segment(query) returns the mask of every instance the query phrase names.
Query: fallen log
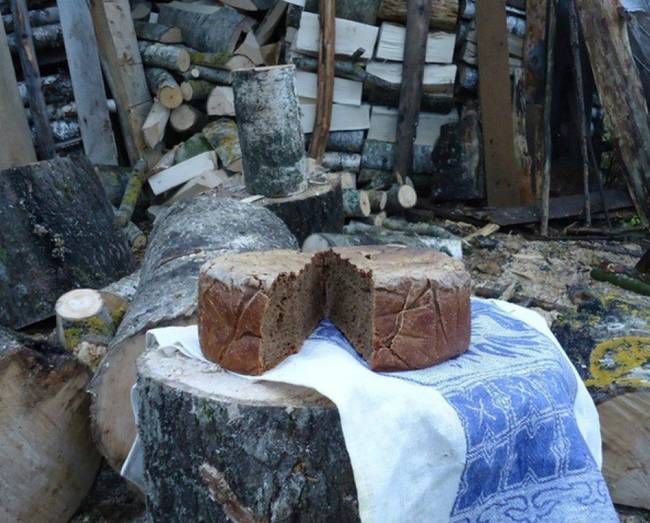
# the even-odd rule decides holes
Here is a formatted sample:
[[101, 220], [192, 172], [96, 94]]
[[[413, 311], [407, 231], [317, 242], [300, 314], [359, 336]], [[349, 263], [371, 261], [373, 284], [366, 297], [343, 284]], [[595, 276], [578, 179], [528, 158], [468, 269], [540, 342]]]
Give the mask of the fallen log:
[[233, 76], [233, 83], [235, 110], [238, 120], [238, 129], [244, 167], [246, 188], [252, 194], [259, 194], [270, 197], [285, 196], [302, 188], [305, 182], [305, 150], [295, 80], [295, 66], [287, 65], [234, 71]]
[[141, 39], [165, 44], [182, 43], [183, 39], [180, 29], [176, 27], [172, 27], [160, 24], [136, 21], [134, 25], [137, 37]]
[[157, 219], [142, 266], [140, 283], [137, 292], [100, 368], [91, 383], [93, 432], [99, 449], [113, 467], [119, 470], [135, 437], [135, 428], [130, 405], [130, 390], [135, 381], [135, 361], [144, 349], [145, 331], [158, 326], [188, 324], [196, 321], [197, 283], [199, 268], [206, 261], [221, 254], [249, 251], [260, 251], [283, 248], [296, 248], [296, 241], [282, 222], [268, 210], [229, 199], [200, 195], [190, 201], [177, 203]]
[[70, 289], [80, 287], [99, 288], [133, 271], [134, 263], [130, 250], [113, 226], [114, 213], [102, 186], [89, 161], [85, 157], [73, 158], [58, 158], [2, 171], [0, 178], [0, 200], [4, 202], [0, 209], [0, 221], [6, 225], [0, 233], [0, 243], [4, 254], [0, 258], [0, 266], [7, 278], [0, 279], [0, 324], [20, 328], [52, 316], [56, 299]]
[[70, 520], [93, 484], [101, 460], [92, 441], [89, 424], [89, 401], [85, 390], [90, 377], [88, 370], [71, 355], [44, 342], [35, 341], [0, 326], [0, 387], [3, 392], [0, 410], [0, 490], [2, 494], [0, 517], [1, 521], [20, 521], [64, 523]]
[[[183, 519], [185, 512], [177, 500], [192, 497], [194, 509], [211, 521], [235, 521], [251, 523], [289, 517], [298, 514], [307, 521], [324, 520], [346, 522], [358, 521], [356, 489], [336, 407], [328, 400], [311, 389], [245, 380], [229, 373], [217, 372], [200, 362], [175, 354], [168, 358], [153, 344], [138, 364], [139, 423], [146, 470], [149, 509], [154, 520]], [[271, 468], [259, 459], [259, 455], [284, 457]], [[219, 458], [207, 455], [202, 449], [212, 448], [214, 441], [219, 441]], [[228, 423], [232, 412], [238, 412], [240, 422]], [[178, 452], [178, 441], [184, 441], [185, 452]], [[209, 382], [214, 395], [199, 384]], [[197, 429], [187, 431], [188, 425]]]
[[150, 67], [145, 69], [145, 73], [149, 89], [154, 96], [158, 98], [159, 102], [165, 107], [169, 109], [174, 109], [180, 106], [183, 101], [183, 95], [179, 85], [171, 74], [163, 68]]
[[139, 41], [139, 48], [143, 63], [148, 66], [159, 67], [182, 73], [188, 71], [191, 63], [189, 53], [180, 47], [158, 43]]

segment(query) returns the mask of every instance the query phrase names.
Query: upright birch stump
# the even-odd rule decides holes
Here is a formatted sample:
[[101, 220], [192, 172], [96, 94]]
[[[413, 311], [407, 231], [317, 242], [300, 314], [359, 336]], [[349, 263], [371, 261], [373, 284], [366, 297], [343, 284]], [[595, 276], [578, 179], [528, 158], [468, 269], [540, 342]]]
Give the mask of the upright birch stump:
[[295, 79], [295, 67], [291, 65], [285, 65], [233, 71], [233, 83], [235, 107], [239, 128], [239, 136], [242, 152], [246, 188], [252, 194], [259, 194], [270, 197], [285, 196], [301, 189], [304, 185], [306, 164], [305, 159], [304, 136], [302, 131]]

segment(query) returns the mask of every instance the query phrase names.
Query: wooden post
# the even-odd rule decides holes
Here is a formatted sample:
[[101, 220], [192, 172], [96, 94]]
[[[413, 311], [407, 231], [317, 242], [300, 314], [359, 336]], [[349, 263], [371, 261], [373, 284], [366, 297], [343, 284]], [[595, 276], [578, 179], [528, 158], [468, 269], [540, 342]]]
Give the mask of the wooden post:
[[402, 81], [400, 93], [399, 110], [400, 118], [397, 129], [394, 174], [401, 185], [404, 179], [411, 174], [413, 162], [413, 146], [420, 107], [424, 66], [429, 26], [429, 21], [431, 17], [431, 4], [429, 0], [413, 0], [407, 3], [407, 24], [402, 73]]
[[44, 97], [41, 88], [41, 78], [38, 63], [32, 38], [32, 33], [27, 6], [25, 0], [10, 0], [10, 4], [14, 22], [17, 47], [24, 79], [28, 92], [30, 108], [35, 129], [35, 145], [39, 158], [43, 160], [50, 159], [56, 156], [55, 144], [49, 124]]
[[485, 171], [488, 206], [513, 206], [522, 203], [520, 190], [521, 184], [521, 171], [516, 167], [514, 145], [514, 126], [511, 116], [512, 108], [505, 0], [496, 0], [492, 2], [476, 2], [479, 75], [479, 94], [481, 109], [481, 118], [484, 141]]
[[0, 120], [7, 129], [11, 129], [11, 139], [0, 140], [0, 170], [37, 161], [27, 119], [18, 89], [16, 78], [3, 24], [0, 24]]
[[148, 90], [128, 0], [91, 0], [91, 12], [94, 23], [100, 57], [106, 78], [117, 105], [122, 133], [130, 162], [134, 164], [142, 157], [145, 147], [142, 128], [151, 106], [151, 97]]
[[79, 124], [85, 153], [94, 164], [118, 165], [117, 148], [111, 126], [106, 96], [97, 47], [97, 42], [87, 1], [72, 2], [59, 0], [58, 4], [65, 45], [65, 49], [73, 87]]
[[552, 95], [554, 60], [554, 48], [556, 37], [556, 29], [557, 25], [556, 12], [556, 0], [548, 0], [548, 23], [546, 71], [543, 127], [544, 125], [544, 159], [541, 202], [541, 235], [544, 236], [548, 235], [549, 210], [550, 206], [550, 191], [552, 156], [551, 116], [552, 112]]
[[336, 0], [320, 0], [320, 29], [318, 71], [318, 91], [315, 124], [309, 151], [309, 156], [319, 162], [325, 152], [329, 134], [332, 114], [332, 107], [334, 88], [335, 49], [336, 35], [335, 30], [336, 20], [335, 16], [336, 8]]
[[581, 55], [580, 44], [580, 32], [578, 18], [575, 5], [575, 0], [569, 0], [570, 39], [574, 70], [576, 119], [582, 164], [583, 178], [583, 186], [585, 201], [585, 222], [586, 226], [591, 226], [591, 211], [589, 181], [589, 163], [588, 142], [590, 135], [585, 113], [585, 105]]

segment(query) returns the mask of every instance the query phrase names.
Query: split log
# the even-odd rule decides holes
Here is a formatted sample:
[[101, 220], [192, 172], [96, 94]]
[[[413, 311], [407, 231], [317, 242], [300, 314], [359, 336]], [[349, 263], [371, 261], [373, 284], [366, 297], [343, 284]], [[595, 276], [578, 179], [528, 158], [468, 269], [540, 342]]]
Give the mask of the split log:
[[[355, 131], [334, 131], [329, 133], [326, 149], [327, 151], [358, 154], [362, 152], [364, 141], [365, 143], [365, 131], [361, 130], [357, 130]], [[306, 145], [308, 145], [311, 138], [311, 133], [305, 136]]]
[[149, 113], [144, 123], [143, 128], [144, 139], [147, 146], [153, 149], [161, 142], [164, 136], [167, 125], [170, 115], [170, 110], [157, 100], [155, 100]]
[[433, 250], [445, 252], [451, 256], [458, 258], [462, 257], [461, 240], [456, 240], [433, 238], [422, 236], [415, 236], [393, 231], [383, 231], [378, 227], [354, 234], [343, 234], [321, 233], [313, 234], [306, 239], [302, 246], [303, 252], [318, 252], [337, 247], [372, 245], [401, 245], [412, 248]]
[[386, 208], [387, 202], [387, 193], [384, 191], [374, 190], [366, 191], [369, 201], [372, 212], [378, 212], [382, 211]]
[[[50, 8], [34, 9], [32, 8], [29, 12], [29, 21], [32, 28], [52, 24], [59, 22], [59, 12], [57, 7], [48, 7]], [[15, 28], [13, 16], [10, 14], [2, 16], [3, 23], [6, 33], [10, 33], [14, 32]]]
[[171, 126], [176, 132], [187, 135], [187, 134], [196, 132], [202, 128], [206, 121], [206, 115], [188, 104], [183, 104], [172, 110], [169, 122]]
[[148, 181], [152, 190], [155, 195], [161, 194], [166, 191], [183, 184], [195, 177], [207, 172], [218, 170], [218, 162], [214, 151], [208, 151], [176, 164], [169, 168], [159, 172], [151, 176]]
[[159, 67], [182, 73], [189, 70], [191, 62], [189, 53], [180, 47], [176, 46], [140, 41], [139, 47], [142, 58], [144, 64], [155, 67]]
[[53, 307], [58, 297], [72, 288], [83, 287], [98, 288], [133, 271], [134, 261], [127, 245], [113, 228], [114, 213], [101, 184], [91, 165], [85, 157], [75, 158], [60, 158], [3, 171], [0, 177], [0, 200], [5, 203], [0, 208], [0, 221], [6, 225], [0, 235], [0, 244], [7, 256], [0, 258], [1, 271], [8, 276], [0, 281], [0, 324], [20, 328], [52, 316], [54, 311]]
[[[401, 61], [410, 45], [407, 41], [407, 33], [406, 28], [400, 25], [384, 22], [379, 33], [379, 38], [375, 55], [375, 59], [382, 60]], [[427, 63], [449, 64], [453, 62], [453, 55], [456, 37], [454, 33], [440, 32], [433, 32], [428, 34], [426, 41], [426, 45], [422, 47], [421, 52], [425, 53], [424, 60]]]
[[232, 82], [232, 76], [230, 71], [225, 69], [214, 68], [198, 65], [194, 65], [188, 72], [183, 75], [183, 78], [187, 80], [196, 79], [200, 79], [217, 84], [230, 85]]
[[171, 74], [163, 68], [152, 68], [145, 68], [147, 83], [152, 94], [155, 95], [163, 106], [169, 109], [174, 109], [180, 106], [183, 101], [183, 95], [179, 85]]
[[134, 22], [137, 38], [165, 44], [182, 43], [183, 41], [180, 29], [176, 27], [172, 27], [156, 23], [140, 22]]
[[246, 188], [252, 194], [260, 194], [271, 197], [284, 196], [297, 191], [304, 187], [305, 169], [304, 136], [302, 131], [295, 80], [295, 66], [289, 65], [234, 71], [233, 76], [233, 83], [236, 113], [238, 118], [239, 134], [244, 165]]
[[227, 170], [235, 172], [242, 172], [243, 168], [242, 153], [240, 145], [237, 123], [235, 121], [225, 118], [221, 118], [205, 126], [202, 133], [205, 138], [212, 148], [217, 154], [222, 163]]
[[577, 9], [582, 24], [584, 37], [589, 54], [597, 89], [608, 119], [610, 131], [618, 144], [624, 164], [628, 185], [639, 215], [646, 227], [650, 225], [650, 151], [646, 146], [650, 141], [650, 132], [648, 110], [640, 78], [632, 56], [626, 24], [621, 18], [616, 4], [602, 0], [591, 1], [577, 0]]
[[322, 157], [321, 163], [324, 168], [334, 171], [348, 171], [359, 172], [361, 165], [361, 154], [345, 153], [329, 151], [324, 153]]
[[233, 8], [225, 6], [194, 4], [175, 1], [167, 4], [161, 4], [158, 23], [180, 28], [185, 42], [193, 48], [215, 53], [224, 52], [232, 53], [242, 32], [250, 27], [250, 21]]
[[366, 217], [370, 215], [371, 211], [371, 206], [369, 198], [365, 190], [347, 189], [342, 192], [344, 213], [346, 217]]
[[414, 188], [406, 184], [403, 185], [395, 184], [386, 193], [387, 198], [386, 207], [386, 211], [389, 213], [399, 213], [406, 209], [414, 207], [417, 202], [417, 194]]
[[95, 344], [108, 345], [114, 335], [116, 328], [110, 313], [104, 303], [101, 295], [98, 291], [90, 289], [76, 289], [65, 294], [58, 299], [55, 305], [57, 337], [61, 346], [68, 350], [72, 350], [83, 341]]
[[[459, 0], [430, 0], [431, 7], [430, 24], [430, 28], [440, 29], [448, 31], [454, 31], [456, 27], [459, 10]], [[405, 24], [407, 16], [407, 0], [381, 0], [379, 11], [379, 19], [388, 20]]]
[[[355, 485], [336, 407], [328, 400], [311, 389], [270, 383], [252, 382], [224, 372], [215, 373], [213, 368], [176, 354], [170, 358], [152, 346], [138, 363], [139, 422], [147, 478], [148, 506], [154, 520], [185, 519], [185, 510], [177, 500], [192, 497], [194, 512], [204, 515], [207, 520], [251, 522], [290, 518], [298, 514], [307, 521], [320, 520], [350, 522], [359, 520]], [[275, 467], [268, 467], [257, 455], [284, 456]], [[222, 450], [218, 457], [201, 449], [211, 448], [216, 440]], [[235, 411], [241, 415], [239, 423], [228, 423]], [[185, 452], [178, 452], [178, 441], [185, 441]], [[209, 382], [215, 393], [211, 393], [200, 384]], [[177, 423], [179, 419], [188, 420], [186, 424]], [[187, 431], [188, 424], [197, 429]]]
[[135, 361], [144, 349], [144, 338], [147, 330], [159, 326], [196, 323], [197, 283], [199, 267], [208, 260], [223, 254], [247, 251], [260, 251], [284, 248], [296, 248], [296, 241], [281, 221], [268, 210], [232, 200], [201, 195], [190, 201], [176, 203], [156, 221], [142, 267], [140, 285], [102, 365], [90, 384], [93, 397], [92, 418], [95, 439], [101, 452], [112, 466], [119, 470], [135, 437], [135, 427], [130, 408], [130, 390], [135, 381]]
[[[204, 80], [187, 80], [181, 83], [181, 90], [186, 101], [199, 101], [208, 99], [215, 88], [215, 84]], [[209, 108], [209, 101], [208, 106]]]
[[207, 114], [211, 116], [235, 116], [234, 96], [233, 89], [227, 86], [216, 86], [210, 93], [207, 100]]
[[2, 391], [0, 434], [0, 488], [4, 496], [0, 508], [0, 518], [4, 521], [20, 521], [64, 523], [70, 520], [93, 484], [101, 460], [92, 441], [89, 425], [88, 397], [85, 391], [90, 377], [88, 370], [70, 355], [43, 342], [34, 341], [0, 326], [0, 387]]
[[202, 133], [197, 133], [177, 146], [173, 159], [172, 165], [169, 165], [170, 168], [173, 164], [178, 164], [201, 154], [212, 151], [213, 149]]

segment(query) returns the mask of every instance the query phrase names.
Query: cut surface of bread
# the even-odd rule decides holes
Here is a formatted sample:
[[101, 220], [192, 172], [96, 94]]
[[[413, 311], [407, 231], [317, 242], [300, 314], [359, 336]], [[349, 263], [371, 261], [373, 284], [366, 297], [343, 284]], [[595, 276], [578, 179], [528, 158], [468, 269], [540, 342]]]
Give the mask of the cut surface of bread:
[[407, 370], [428, 367], [464, 352], [470, 344], [470, 277], [461, 263], [442, 253], [388, 246], [364, 247], [341, 248], [315, 254], [286, 251], [257, 252], [223, 256], [208, 263], [202, 268], [199, 280], [199, 332], [202, 351], [207, 358], [227, 369], [246, 374], [258, 375], [274, 367], [299, 349], [321, 320], [327, 317], [338, 327], [373, 370], [384, 371]]

